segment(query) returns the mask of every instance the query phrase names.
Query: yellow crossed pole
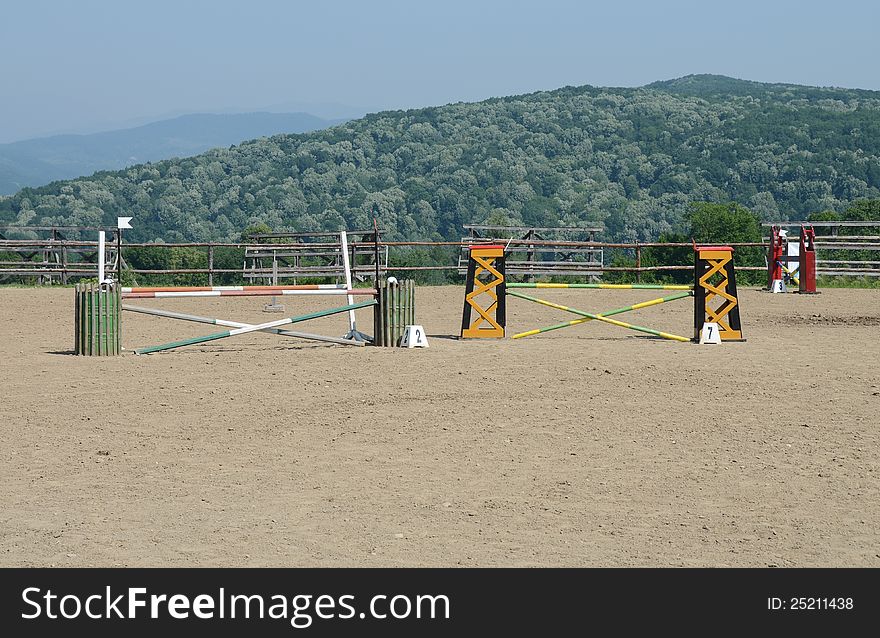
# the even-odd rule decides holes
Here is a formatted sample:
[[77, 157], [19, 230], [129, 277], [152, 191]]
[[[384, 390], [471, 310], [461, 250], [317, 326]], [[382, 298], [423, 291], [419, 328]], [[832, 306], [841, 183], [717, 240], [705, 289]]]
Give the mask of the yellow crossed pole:
[[[530, 336], [595, 320], [590, 314], [570, 307], [508, 290], [507, 294], [550, 307], [580, 315], [582, 318], [516, 334], [511, 337], [516, 339]], [[693, 296], [693, 291], [689, 291], [639, 303], [594, 315], [601, 322], [601, 318], [636, 310], [684, 298]], [[665, 338], [673, 338], [677, 336], [653, 330], [650, 334], [657, 333]], [[673, 340], [689, 340], [682, 337]], [[633, 324], [625, 324], [624, 327], [629, 327]]]

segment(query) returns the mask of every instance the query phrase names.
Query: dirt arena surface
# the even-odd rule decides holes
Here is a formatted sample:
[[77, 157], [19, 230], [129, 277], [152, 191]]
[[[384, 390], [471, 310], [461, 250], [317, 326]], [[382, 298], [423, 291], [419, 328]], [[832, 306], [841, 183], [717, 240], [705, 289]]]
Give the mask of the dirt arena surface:
[[[417, 316], [431, 337], [428, 351], [330, 346], [264, 334], [249, 334], [160, 354], [102, 359], [71, 356], [73, 289], [0, 289], [0, 566], [880, 566], [880, 367], [880, 291], [827, 289], [817, 296], [740, 291], [745, 343], [702, 346], [664, 341], [594, 322], [522, 340], [458, 342], [463, 287], [418, 288]], [[145, 305], [257, 323], [279, 317], [260, 312], [264, 298], [138, 300]], [[130, 348], [215, 332], [215, 327], [125, 313], [123, 343]], [[654, 291], [542, 291], [537, 295], [589, 311], [602, 311], [660, 296]], [[689, 337], [693, 306], [688, 299], [618, 317]], [[510, 298], [509, 333], [571, 319], [561, 312]], [[287, 316], [337, 304], [332, 299], [287, 298]], [[337, 315], [299, 328], [337, 336], [345, 331], [345, 319]], [[359, 314], [361, 330], [371, 326], [369, 313]]]

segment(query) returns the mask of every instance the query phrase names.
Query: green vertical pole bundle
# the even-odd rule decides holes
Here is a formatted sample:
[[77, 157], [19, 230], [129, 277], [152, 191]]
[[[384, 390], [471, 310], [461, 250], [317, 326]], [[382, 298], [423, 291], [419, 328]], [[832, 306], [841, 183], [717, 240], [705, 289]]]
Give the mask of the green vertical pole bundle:
[[121, 353], [120, 318], [121, 307], [119, 286], [112, 284], [76, 284], [75, 289], [75, 315], [74, 319], [75, 335], [74, 353], [78, 355], [89, 356], [115, 356]]
[[379, 324], [375, 330], [375, 345], [389, 347], [398, 346], [407, 325], [415, 324], [415, 283], [412, 279], [395, 282], [384, 281], [378, 289], [379, 295]]

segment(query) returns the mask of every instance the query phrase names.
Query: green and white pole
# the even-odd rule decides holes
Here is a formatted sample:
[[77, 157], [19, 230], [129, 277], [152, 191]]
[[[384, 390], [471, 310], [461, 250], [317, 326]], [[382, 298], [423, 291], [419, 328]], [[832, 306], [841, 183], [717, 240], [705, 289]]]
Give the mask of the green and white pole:
[[375, 299], [345, 306], [282, 319], [261, 324], [252, 325], [222, 332], [138, 349], [134, 350], [136, 354], [147, 354], [220, 339], [243, 334], [274, 328], [285, 325], [345, 312], [375, 305]]
[[[124, 304], [121, 310], [155, 316], [192, 322], [236, 328], [248, 327], [254, 325], [241, 322], [226, 320], [170, 311], [157, 308], [149, 308]], [[365, 342], [342, 338], [338, 338], [310, 333], [291, 331], [278, 328], [268, 328], [261, 331], [278, 335], [343, 345], [364, 346]]]

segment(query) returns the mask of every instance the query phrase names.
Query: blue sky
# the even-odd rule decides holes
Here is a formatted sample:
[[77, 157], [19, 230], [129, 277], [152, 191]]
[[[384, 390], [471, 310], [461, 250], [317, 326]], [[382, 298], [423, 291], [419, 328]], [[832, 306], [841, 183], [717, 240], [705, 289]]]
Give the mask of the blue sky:
[[433, 0], [429, 2], [386, 0], [304, 2], [272, 0], [206, 1], [6, 0], [0, 13], [0, 143], [62, 131], [107, 130], [184, 112], [232, 110], [310, 110], [327, 116], [475, 100], [570, 85], [634, 86], [693, 73], [715, 73], [755, 80], [880, 90], [879, 43], [873, 31], [880, 22], [880, 3], [843, 0], [832, 2], [679, 0], [582, 2], [547, 0], [528, 2]]

